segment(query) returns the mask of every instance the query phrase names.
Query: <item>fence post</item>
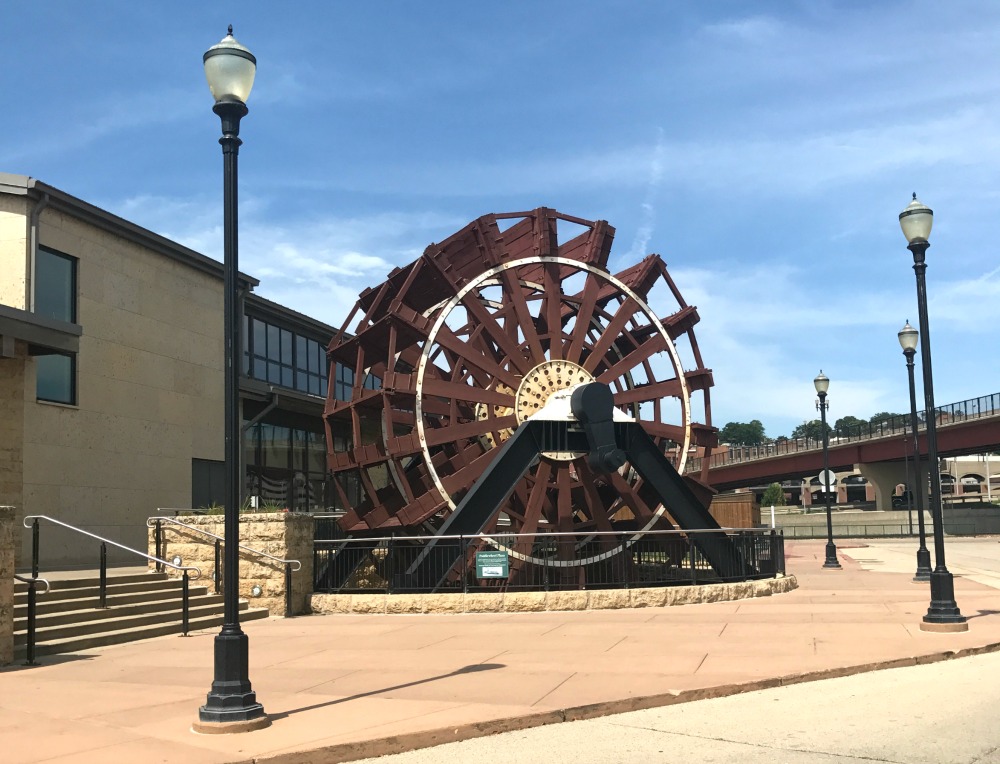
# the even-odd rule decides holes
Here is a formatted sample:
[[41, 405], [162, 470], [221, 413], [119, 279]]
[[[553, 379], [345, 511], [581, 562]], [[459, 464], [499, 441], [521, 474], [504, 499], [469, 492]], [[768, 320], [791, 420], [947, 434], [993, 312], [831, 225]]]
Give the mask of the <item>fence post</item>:
[[462, 580], [463, 594], [467, 594], [468, 590], [468, 576], [467, 572], [468, 558], [468, 543], [464, 536], [460, 535], [459, 542], [461, 557], [463, 564], [461, 568], [462, 572]]
[[106, 543], [102, 541], [100, 549], [100, 575], [99, 598], [99, 609], [107, 609], [107, 550]]
[[287, 618], [292, 617], [292, 576], [291, 563], [285, 563], [285, 617]]
[[158, 517], [155, 522], [155, 528], [154, 532], [155, 542], [155, 556], [158, 558], [156, 564], [156, 572], [161, 573], [164, 569], [161, 561], [163, 557], [162, 540], [162, 522]]
[[32, 578], [37, 578], [39, 571], [39, 552], [40, 534], [39, 521], [37, 517], [33, 520], [32, 531], [32, 565], [31, 572]]
[[36, 592], [37, 581], [37, 577], [33, 576], [32, 580], [29, 583], [28, 596], [27, 629], [26, 658], [25, 665], [30, 666], [36, 665], [35, 658], [36, 624], [37, 590]]
[[221, 549], [221, 540], [216, 539], [214, 546], [214, 571], [213, 575], [214, 581], [214, 594], [220, 594], [220, 587]]
[[697, 584], [697, 569], [695, 557], [697, 548], [694, 543], [693, 538], [689, 535], [687, 537], [687, 541], [689, 553], [689, 560], [692, 586]]
[[183, 572], [182, 583], [182, 636], [188, 636], [189, 628], [189, 579], [188, 572], [185, 568]]

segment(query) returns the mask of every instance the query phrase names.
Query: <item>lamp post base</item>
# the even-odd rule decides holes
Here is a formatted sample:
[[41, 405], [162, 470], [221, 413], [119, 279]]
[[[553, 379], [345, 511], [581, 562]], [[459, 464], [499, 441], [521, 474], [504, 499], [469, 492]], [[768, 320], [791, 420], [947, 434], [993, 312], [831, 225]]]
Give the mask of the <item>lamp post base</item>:
[[912, 580], [919, 583], [931, 581], [932, 571], [930, 565], [930, 553], [928, 549], [924, 548], [917, 549], [917, 567], [916, 572]]
[[212, 733], [246, 732], [268, 726], [270, 722], [261, 704], [257, 702], [248, 677], [248, 637], [238, 627], [227, 624], [215, 639], [214, 647], [215, 659], [215, 677], [205, 703], [199, 710], [199, 720], [194, 726], [195, 732]]
[[843, 569], [837, 558], [836, 545], [830, 542], [829, 542], [826, 546], [826, 558], [823, 565], [823, 568], [828, 569]]
[[954, 583], [952, 575], [947, 569], [940, 567], [932, 571], [930, 578], [931, 601], [927, 612], [923, 618], [921, 629], [928, 631], [964, 631], [968, 629], [967, 618], [962, 615], [954, 598]]

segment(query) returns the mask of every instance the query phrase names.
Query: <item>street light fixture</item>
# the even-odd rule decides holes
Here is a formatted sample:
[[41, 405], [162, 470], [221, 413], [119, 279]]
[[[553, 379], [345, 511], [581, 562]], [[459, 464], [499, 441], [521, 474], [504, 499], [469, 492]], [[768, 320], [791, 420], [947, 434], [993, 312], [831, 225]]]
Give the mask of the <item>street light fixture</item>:
[[215, 732], [243, 732], [268, 726], [270, 721], [252, 689], [248, 674], [248, 638], [239, 625], [239, 512], [241, 477], [240, 460], [241, 425], [239, 410], [238, 372], [241, 347], [238, 284], [238, 235], [237, 166], [240, 120], [249, 112], [246, 104], [255, 78], [256, 60], [250, 51], [235, 40], [230, 25], [227, 36], [203, 55], [206, 78], [215, 101], [213, 111], [221, 118], [222, 134], [221, 141], [224, 163], [224, 386], [225, 427], [224, 562], [223, 567], [224, 623], [214, 642], [214, 679], [205, 704], [200, 708], [195, 730]]
[[936, 412], [933, 390], [933, 381], [925, 275], [926, 269], [925, 257], [933, 222], [933, 211], [918, 201], [914, 192], [912, 201], [899, 215], [900, 226], [913, 256], [917, 290], [920, 342], [924, 393], [928, 467], [930, 472], [930, 506], [933, 524], [935, 559], [935, 567], [930, 576], [931, 601], [920, 628], [926, 631], [968, 631], [968, 621], [960, 612], [954, 596], [954, 580], [946, 566], [943, 533], [940, 472], [938, 465], [936, 430]]
[[823, 453], [823, 471], [820, 482], [823, 488], [825, 502], [827, 523], [827, 540], [825, 561], [822, 567], [830, 569], [842, 569], [837, 557], [837, 551], [833, 540], [832, 521], [832, 514], [830, 498], [830, 490], [832, 486], [829, 482], [830, 473], [829, 464], [828, 434], [826, 420], [826, 412], [828, 405], [826, 398], [830, 383], [829, 378], [825, 376], [821, 370], [814, 380], [814, 386], [819, 398], [816, 405], [821, 414], [821, 418]]
[[926, 484], [921, 477], [917, 411], [916, 404], [914, 369], [914, 359], [920, 333], [907, 322], [898, 333], [899, 342], [906, 360], [909, 388], [911, 433], [916, 477], [912, 486], [907, 486], [911, 497], [911, 504], [915, 496], [918, 520], [919, 544], [916, 557], [917, 567], [913, 580], [921, 582], [931, 580], [930, 553], [926, 546], [926, 536], [924, 516], [924, 506], [926, 495]]

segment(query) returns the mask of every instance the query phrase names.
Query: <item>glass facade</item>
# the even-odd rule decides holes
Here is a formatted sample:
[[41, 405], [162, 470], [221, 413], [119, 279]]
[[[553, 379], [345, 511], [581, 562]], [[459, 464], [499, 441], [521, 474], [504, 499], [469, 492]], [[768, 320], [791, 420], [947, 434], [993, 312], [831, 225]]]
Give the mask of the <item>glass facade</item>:
[[[326, 468], [326, 448], [322, 420], [316, 416], [316, 432], [307, 420], [286, 417], [279, 409], [247, 431], [244, 442], [245, 494], [258, 497], [263, 506], [277, 506], [300, 512], [323, 512], [340, 508], [339, 492]], [[243, 321], [243, 373], [246, 377], [307, 394], [325, 398], [328, 390], [328, 367], [325, 344], [293, 330], [254, 315], [245, 315]], [[341, 401], [350, 399], [357, 376], [351, 368], [337, 364], [333, 388], [334, 396]], [[360, 501], [361, 488], [358, 476], [353, 474], [340, 477], [340, 485], [354, 504]], [[350, 448], [350, 423], [344, 421], [342, 434], [334, 435], [334, 449], [340, 451]], [[378, 390], [382, 379], [367, 373], [361, 383], [363, 388]]]
[[325, 346], [317, 341], [255, 317], [244, 316], [244, 333], [243, 372], [248, 377], [313, 395], [325, 397], [327, 393], [327, 367]]
[[250, 427], [244, 438], [244, 457], [248, 484], [246, 488], [247, 495], [257, 495], [263, 505], [277, 505], [292, 511], [305, 512], [323, 511], [328, 506], [326, 480], [326, 444], [322, 433], [262, 422]]

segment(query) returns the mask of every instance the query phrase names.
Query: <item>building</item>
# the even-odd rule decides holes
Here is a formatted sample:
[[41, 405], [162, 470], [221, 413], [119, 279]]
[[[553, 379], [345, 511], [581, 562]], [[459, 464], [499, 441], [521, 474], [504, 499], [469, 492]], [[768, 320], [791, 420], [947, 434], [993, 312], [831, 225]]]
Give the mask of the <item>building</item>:
[[[0, 504], [15, 505], [18, 516], [45, 514], [132, 548], [145, 549], [145, 521], [160, 508], [210, 507], [223, 501], [223, 265], [218, 262], [33, 178], [0, 173]], [[328, 385], [325, 349], [334, 327], [252, 294], [259, 281], [241, 273], [245, 329], [241, 402], [245, 429], [246, 492], [256, 503], [313, 512], [333, 505], [326, 476], [322, 409]], [[44, 523], [41, 532], [42, 568], [97, 566], [100, 543]], [[109, 559], [136, 564], [139, 560], [111, 547]], [[30, 564], [30, 542], [27, 530], [18, 567]]]

